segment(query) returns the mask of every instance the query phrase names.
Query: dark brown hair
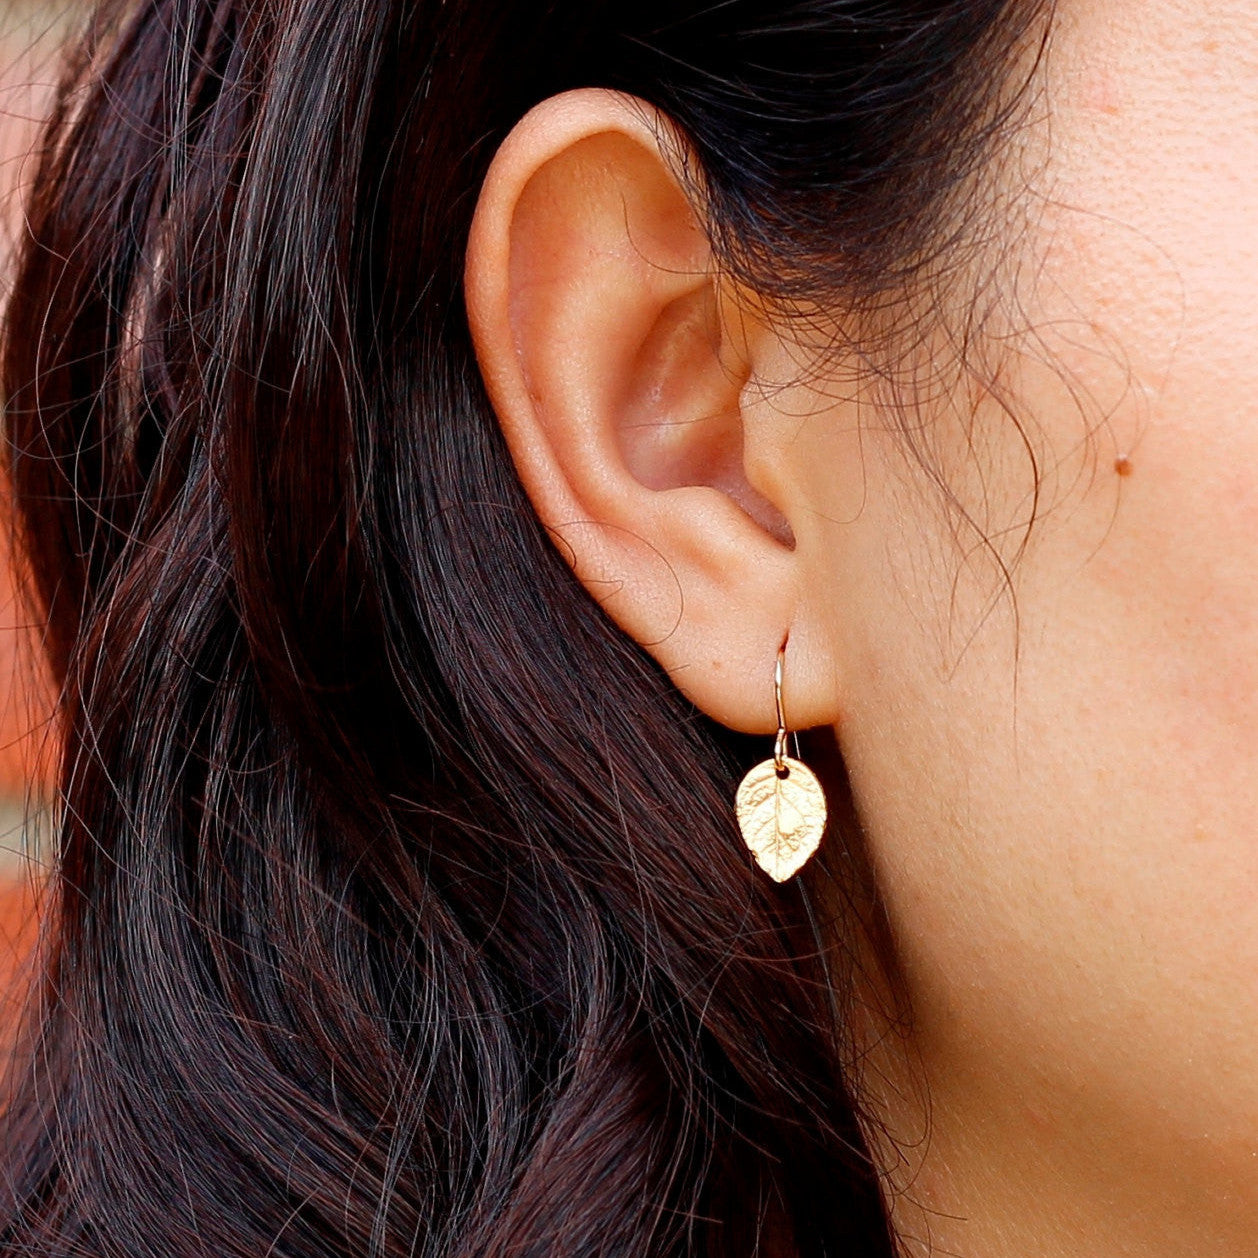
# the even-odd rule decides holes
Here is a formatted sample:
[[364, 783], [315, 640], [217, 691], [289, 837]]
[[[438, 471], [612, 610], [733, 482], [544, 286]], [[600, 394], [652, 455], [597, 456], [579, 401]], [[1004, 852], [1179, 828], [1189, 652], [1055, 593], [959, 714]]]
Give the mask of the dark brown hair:
[[547, 0], [130, 0], [101, 7], [68, 72], [33, 189], [4, 345], [10, 472], [64, 715], [54, 904], [42, 995], [12, 1077], [0, 1158], [0, 1254], [66, 1258], [218, 1258], [888, 1255], [893, 1246], [834, 1024], [832, 973], [807, 924], [806, 881], [778, 890], [756, 876], [732, 826], [731, 790], [754, 748], [690, 710], [649, 657], [612, 626], [556, 553], [518, 485], [476, 370], [461, 303], [462, 249], [480, 182], [497, 143], [530, 105], [570, 86], [622, 88], [664, 109], [692, 146], [712, 236], [723, 264], [772, 299], [874, 298], [910, 284], [956, 240], [958, 196], [1010, 119], [1005, 73], [1039, 6], [1020, 0]]

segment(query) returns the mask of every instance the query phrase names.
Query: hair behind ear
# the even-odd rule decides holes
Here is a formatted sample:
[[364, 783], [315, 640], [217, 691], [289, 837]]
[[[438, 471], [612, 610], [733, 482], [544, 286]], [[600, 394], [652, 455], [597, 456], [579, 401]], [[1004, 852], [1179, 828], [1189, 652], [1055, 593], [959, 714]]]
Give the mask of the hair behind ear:
[[[810, 935], [803, 891], [757, 882], [728, 809], [746, 745], [687, 704], [661, 665], [607, 616], [554, 547], [518, 477], [479, 371], [461, 300], [463, 248], [493, 147], [533, 104], [583, 83], [648, 95], [687, 132], [713, 209], [706, 225], [728, 271], [797, 297], [832, 284], [836, 257], [855, 289], [901, 278], [970, 149], [956, 137], [996, 94], [993, 50], [1018, 34], [1009, 0], [803, 7], [797, 22], [774, 0], [720, 4], [386, 0], [368, 6], [317, 0], [110, 0], [72, 63], [44, 144], [7, 315], [3, 368], [10, 473], [65, 710], [54, 928], [33, 1050], [12, 1068], [0, 1147], [0, 1248], [9, 1253], [194, 1257], [741, 1255], [779, 1245], [804, 1257], [893, 1252], [877, 1183], [845, 1081], [824, 952]], [[682, 483], [637, 472], [638, 484], [691, 510], [723, 486]], [[721, 518], [753, 531], [761, 522], [726, 492]]]
[[[442, 16], [290, 4], [281, 23], [226, 6], [191, 20], [163, 0], [130, 15], [110, 50], [83, 59], [48, 140], [5, 343], [12, 471], [66, 694], [56, 933], [38, 1045], [14, 1079], [3, 1150], [3, 1247], [48, 1252], [200, 1254], [743, 1254], [771, 1225], [817, 1256], [883, 1233], [881, 1205], [832, 1048], [821, 966], [792, 943], [798, 903], [756, 883], [729, 812], [739, 747], [687, 705], [658, 666], [611, 622], [562, 561], [519, 484], [459, 317], [457, 249], [471, 204], [464, 131], [442, 127], [403, 90]], [[468, 84], [476, 62], [434, 62], [430, 101], [498, 96], [492, 83]], [[175, 129], [165, 90], [181, 84]], [[458, 184], [441, 220], [434, 198]]]

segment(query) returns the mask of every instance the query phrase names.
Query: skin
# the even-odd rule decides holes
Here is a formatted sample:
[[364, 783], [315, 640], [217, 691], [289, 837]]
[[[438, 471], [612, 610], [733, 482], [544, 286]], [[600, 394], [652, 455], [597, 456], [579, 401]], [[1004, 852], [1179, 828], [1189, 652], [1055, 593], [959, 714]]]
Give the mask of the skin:
[[[898, 1035], [872, 1022], [862, 1084], [887, 1135], [875, 1135], [896, 1223], [909, 1250], [973, 1256], [1253, 1254], [1258, 1215], [1258, 549], [1258, 9], [1244, 0], [1062, 0], [1027, 124], [999, 167], [1010, 228], [968, 286], [958, 285], [891, 385], [868, 381], [831, 344], [864, 333], [857, 313], [830, 309], [802, 329], [718, 276], [698, 222], [640, 109], [606, 92], [571, 93], [534, 109], [504, 143], [483, 190], [468, 257], [467, 300], [481, 365], [525, 486], [581, 578], [702, 709], [739, 730], [773, 733], [773, 657], [787, 640], [785, 702], [792, 725], [835, 728], [891, 925], [912, 1019]], [[957, 363], [954, 332], [981, 277], [994, 275], [1002, 298], [965, 365]], [[927, 421], [916, 458], [901, 431], [907, 410]]]

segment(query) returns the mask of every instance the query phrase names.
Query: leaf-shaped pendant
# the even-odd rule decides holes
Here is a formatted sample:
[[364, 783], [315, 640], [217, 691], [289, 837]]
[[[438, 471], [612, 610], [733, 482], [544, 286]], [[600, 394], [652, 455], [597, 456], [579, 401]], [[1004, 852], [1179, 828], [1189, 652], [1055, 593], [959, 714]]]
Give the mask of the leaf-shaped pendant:
[[827, 813], [824, 792], [814, 773], [801, 762], [788, 757], [783, 759], [783, 772], [780, 776], [773, 759], [762, 762], [749, 771], [738, 788], [735, 804], [736, 815], [744, 840], [762, 869], [777, 882], [784, 882], [798, 872], [817, 849], [825, 827]]

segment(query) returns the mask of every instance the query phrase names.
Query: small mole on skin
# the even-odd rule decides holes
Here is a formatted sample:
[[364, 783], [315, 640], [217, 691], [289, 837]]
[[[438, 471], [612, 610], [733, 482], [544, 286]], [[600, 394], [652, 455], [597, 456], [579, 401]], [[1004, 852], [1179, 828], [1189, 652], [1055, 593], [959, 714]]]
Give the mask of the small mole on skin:
[[1130, 459], [1126, 454], [1116, 457], [1114, 464], [1114, 469], [1117, 474], [1124, 477], [1130, 476], [1133, 470], [1132, 464]]

